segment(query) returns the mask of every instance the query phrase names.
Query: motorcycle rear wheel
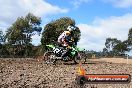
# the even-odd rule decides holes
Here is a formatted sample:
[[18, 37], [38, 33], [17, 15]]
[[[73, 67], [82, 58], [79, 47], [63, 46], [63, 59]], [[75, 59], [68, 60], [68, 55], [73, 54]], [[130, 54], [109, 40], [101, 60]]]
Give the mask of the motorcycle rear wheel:
[[55, 64], [56, 60], [56, 55], [51, 51], [47, 51], [46, 53], [45, 51], [43, 58], [44, 56], [44, 63], [47, 64]]

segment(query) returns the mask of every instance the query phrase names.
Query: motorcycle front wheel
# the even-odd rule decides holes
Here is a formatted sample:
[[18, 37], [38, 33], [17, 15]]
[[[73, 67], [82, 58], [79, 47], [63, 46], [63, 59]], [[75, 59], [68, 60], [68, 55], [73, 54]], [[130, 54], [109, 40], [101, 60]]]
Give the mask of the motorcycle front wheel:
[[78, 55], [75, 55], [74, 59], [74, 63], [77, 64], [82, 63], [83, 65], [86, 61], [86, 59], [82, 57], [80, 53], [76, 54]]
[[56, 60], [56, 55], [51, 51], [47, 51], [46, 53], [45, 51], [43, 58], [44, 56], [44, 63], [47, 64], [55, 64]]

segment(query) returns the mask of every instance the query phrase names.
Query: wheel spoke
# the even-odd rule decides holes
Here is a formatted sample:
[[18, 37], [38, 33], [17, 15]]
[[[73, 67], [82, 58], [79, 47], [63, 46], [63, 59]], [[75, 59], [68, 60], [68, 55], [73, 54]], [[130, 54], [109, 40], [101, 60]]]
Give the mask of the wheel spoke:
[[77, 63], [81, 63], [79, 62], [84, 63], [86, 62], [86, 61], [84, 57], [82, 57], [82, 56], [79, 52], [77, 56], [75, 56], [74, 62]]
[[53, 52], [51, 51], [47, 51], [44, 55], [44, 63], [49, 64], [54, 64], [55, 62], [55, 56]]

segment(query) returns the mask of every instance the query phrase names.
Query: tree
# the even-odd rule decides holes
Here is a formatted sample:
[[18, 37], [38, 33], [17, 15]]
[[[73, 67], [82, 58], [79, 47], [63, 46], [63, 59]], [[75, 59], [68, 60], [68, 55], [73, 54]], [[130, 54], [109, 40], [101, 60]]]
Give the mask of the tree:
[[122, 41], [115, 38], [107, 38], [106, 40], [105, 47], [106, 45], [105, 52], [107, 48], [108, 55], [111, 56], [118, 56], [126, 54], [125, 53], [125, 51], [129, 51], [128, 47], [127, 46], [127, 40], [126, 40], [122, 42]]
[[103, 53], [102, 51], [103, 56], [108, 56], [108, 49], [107, 48], [103, 48]]
[[[69, 25], [71, 25], [75, 26], [75, 21], [72, 19], [68, 17], [63, 17], [54, 21], [52, 21], [45, 26], [44, 29], [43, 34], [42, 32], [41, 44], [43, 45], [44, 49], [46, 48], [45, 45], [48, 44], [56, 44], [58, 37], [64, 30], [66, 30]], [[81, 34], [80, 35], [80, 31], [78, 27], [77, 30], [75, 33], [74, 38], [75, 36], [75, 41], [77, 41], [78, 42], [80, 38]]]
[[2, 46], [0, 49], [0, 56], [3, 57], [10, 57], [8, 56], [13, 55], [9, 52], [10, 50], [9, 49], [9, 45], [7, 44], [1, 44]]
[[112, 49], [113, 49], [115, 45], [118, 45], [116, 44], [120, 41], [115, 38], [107, 38], [105, 44], [106, 48], [108, 51], [112, 51]]
[[3, 57], [3, 56], [8, 54], [8, 53], [5, 43], [6, 38], [5, 35], [4, 35], [2, 30], [0, 30], [0, 56]]
[[0, 44], [5, 42], [6, 38], [5, 35], [4, 35], [2, 30], [0, 30]]
[[27, 53], [28, 45], [29, 47], [32, 41], [32, 38], [30, 38], [34, 35], [36, 34], [34, 33], [40, 33], [42, 29], [40, 26], [41, 22], [41, 19], [40, 18], [33, 15], [33, 14], [30, 13], [28, 14], [24, 17], [21, 17], [17, 18], [17, 20], [13, 23], [11, 27], [9, 27], [6, 34], [7, 40], [10, 45], [14, 46], [13, 49], [14, 53], [15, 51], [19, 51], [16, 53], [20, 52], [24, 47], [26, 51], [25, 51], [26, 53], [25, 54]]
[[117, 40], [116, 38], [107, 38], [105, 44], [107, 50], [109, 54], [110, 56], [110, 54], [117, 55], [125, 55], [125, 52], [128, 51], [128, 52], [132, 50], [132, 28], [130, 28], [128, 35], [128, 39], [122, 42], [121, 40]]
[[34, 34], [33, 34], [36, 30], [36, 32], [40, 32], [41, 30], [40, 23], [41, 25], [41, 20], [40, 18], [33, 15], [34, 14], [29, 13], [26, 17], [20, 17], [14, 22], [10, 28], [8, 28], [7, 34], [6, 34], [8, 42], [11, 44], [17, 44], [15, 45], [21, 44], [19, 45], [30, 43], [32, 41], [31, 38]]
[[117, 45], [115, 47], [114, 45], [113, 51], [118, 55], [125, 55], [125, 51], [128, 51], [129, 49], [127, 47], [126, 41], [121, 42], [123, 41], [119, 41]]
[[114, 50], [115, 46], [118, 46], [116, 45], [120, 46], [118, 45], [121, 41], [116, 38], [107, 38], [105, 44], [106, 48], [108, 52], [108, 55], [111, 56], [117, 55], [118, 52], [117, 51], [115, 52]]
[[132, 27], [129, 31], [128, 36], [128, 41], [127, 39], [128, 43], [128, 46], [131, 51], [132, 49]]

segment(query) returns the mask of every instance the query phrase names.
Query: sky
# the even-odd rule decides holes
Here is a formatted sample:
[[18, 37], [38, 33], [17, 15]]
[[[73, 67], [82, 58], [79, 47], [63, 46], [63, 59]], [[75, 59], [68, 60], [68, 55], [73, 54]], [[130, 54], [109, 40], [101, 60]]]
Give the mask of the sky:
[[[76, 24], [76, 26], [78, 26], [81, 31], [81, 38], [78, 44], [78, 46], [84, 48], [88, 50], [102, 51], [102, 50], [105, 46], [105, 42], [106, 38], [110, 37], [112, 38], [116, 38], [123, 41], [127, 39], [128, 34], [129, 30], [132, 26], [132, 0], [0, 0], [0, 13], [1, 11], [0, 18], [0, 30], [1, 28], [4, 32], [9, 27], [10, 27], [13, 22], [19, 17], [27, 15], [30, 12], [37, 16], [41, 17], [42, 21], [42, 27], [43, 27], [48, 23], [53, 20], [60, 19], [58, 18], [65, 17], [70, 17], [75, 20]], [[40, 44], [40, 38], [42, 37], [37, 35], [32, 37], [33, 39], [33, 44], [36, 45]]]

